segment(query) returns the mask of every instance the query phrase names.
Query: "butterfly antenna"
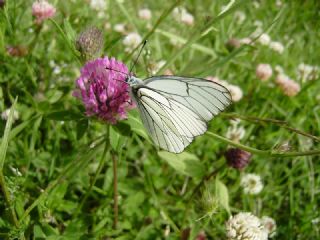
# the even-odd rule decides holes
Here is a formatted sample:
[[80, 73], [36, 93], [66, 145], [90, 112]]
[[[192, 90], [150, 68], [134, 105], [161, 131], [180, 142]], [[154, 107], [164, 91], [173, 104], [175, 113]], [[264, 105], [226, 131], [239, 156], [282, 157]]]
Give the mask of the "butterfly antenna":
[[132, 73], [132, 71], [138, 60], [142, 52], [142, 51], [144, 48], [147, 42], [147, 41], [146, 39], [143, 43], [143, 44], [135, 60], [130, 68], [129, 74], [131, 71]]

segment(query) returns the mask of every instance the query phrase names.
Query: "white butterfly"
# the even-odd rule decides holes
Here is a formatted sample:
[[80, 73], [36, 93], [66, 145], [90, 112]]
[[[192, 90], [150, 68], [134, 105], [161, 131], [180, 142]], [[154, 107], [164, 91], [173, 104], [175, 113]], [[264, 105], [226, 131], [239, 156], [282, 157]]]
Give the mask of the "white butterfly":
[[148, 78], [143, 81], [133, 76], [129, 75], [125, 81], [131, 86], [131, 94], [139, 110], [144, 125], [155, 144], [164, 150], [175, 153], [180, 153], [193, 141], [195, 137], [201, 135], [207, 131], [207, 122], [231, 104], [231, 94], [225, 87], [217, 83], [205, 79], [173, 76], [156, 76]]

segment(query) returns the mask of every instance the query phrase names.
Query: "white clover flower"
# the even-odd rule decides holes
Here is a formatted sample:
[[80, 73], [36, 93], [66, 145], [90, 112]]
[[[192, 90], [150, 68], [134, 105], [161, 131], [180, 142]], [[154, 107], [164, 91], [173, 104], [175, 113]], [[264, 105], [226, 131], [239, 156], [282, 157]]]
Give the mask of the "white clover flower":
[[181, 17], [181, 21], [187, 25], [193, 25], [194, 23], [194, 19], [193, 15], [187, 12], [183, 12]]
[[129, 33], [123, 40], [123, 44], [126, 46], [125, 51], [128, 52], [132, 51], [135, 48], [140, 44], [142, 40], [141, 36], [137, 33], [135, 32], [131, 32], [133, 33]]
[[319, 70], [319, 68], [318, 67], [309, 65], [304, 63], [300, 63], [298, 66], [297, 74], [299, 79], [301, 79], [304, 83], [307, 80], [313, 80], [318, 78]]
[[144, 20], [150, 20], [152, 17], [152, 13], [150, 9], [144, 8], [145, 9], [140, 9], [138, 13], [139, 18], [140, 18]]
[[243, 38], [239, 40], [241, 44], [247, 44], [248, 45], [253, 44], [252, 41], [252, 39], [248, 37], [244, 38]]
[[[1, 113], [1, 118], [4, 120], [8, 120], [8, 119], [10, 112], [10, 108], [7, 109]], [[16, 110], [14, 110], [13, 115], [13, 121], [15, 121], [19, 119], [19, 112]]]
[[274, 237], [276, 234], [276, 228], [277, 228], [275, 220], [272, 218], [267, 216], [263, 216], [260, 221], [261, 221], [261, 223], [264, 227], [268, 234], [270, 238]]
[[238, 125], [240, 121], [239, 120], [237, 121], [230, 121], [231, 125], [231, 126], [228, 127], [226, 135], [227, 138], [235, 142], [239, 142], [245, 136], [245, 132], [246, 132], [244, 127]]
[[125, 33], [126, 29], [125, 28], [125, 24], [121, 23], [117, 23], [119, 24], [115, 24], [113, 28], [114, 30], [115, 31], [121, 33]]
[[241, 178], [240, 185], [242, 186], [245, 193], [253, 195], [259, 194], [263, 188], [263, 184], [259, 175], [253, 174], [246, 174]]
[[181, 22], [188, 25], [193, 25], [194, 21], [194, 19], [193, 15], [188, 12], [185, 8], [181, 7], [176, 7], [173, 11], [173, 16], [176, 21]]
[[90, 7], [95, 10], [100, 11], [106, 10], [107, 6], [107, 5], [105, 0], [91, 0], [90, 3]]
[[308, 75], [313, 71], [313, 67], [310, 65], [304, 63], [300, 63], [298, 66], [299, 73], [300, 72], [301, 72], [307, 75]]
[[236, 21], [236, 23], [240, 25], [241, 24], [245, 21], [246, 17], [245, 13], [242, 11], [237, 11], [234, 13], [234, 17]]
[[281, 0], [276, 0], [276, 5], [277, 7], [281, 7], [283, 4]]
[[284, 50], [284, 47], [282, 43], [274, 41], [271, 41], [269, 45], [270, 48], [274, 51], [280, 54], [282, 54]]
[[256, 38], [260, 36], [261, 38], [261, 36], [263, 32], [263, 31], [262, 27], [257, 27], [254, 32], [251, 33], [250, 37], [252, 38]]
[[243, 94], [242, 89], [238, 86], [230, 84], [227, 85], [229, 86], [226, 86], [229, 91], [230, 91], [232, 99], [233, 102], [237, 102], [241, 100], [243, 96]]
[[261, 223], [259, 218], [248, 212], [244, 212], [242, 213], [238, 213], [237, 215], [230, 217], [226, 224], [227, 239], [230, 240], [267, 240], [268, 238], [268, 234], [264, 227]]
[[117, 23], [119, 24], [115, 24], [113, 28], [114, 30], [115, 31], [121, 33], [125, 34], [124, 33], [126, 32], [126, 28], [125, 24], [121, 23]]
[[107, 8], [107, 4], [105, 0], [91, 0], [90, 3], [90, 7], [98, 12], [97, 15], [98, 18], [103, 18], [105, 15], [105, 11]]
[[272, 72], [272, 67], [268, 64], [259, 64], [256, 69], [256, 74], [257, 78], [261, 80], [262, 81], [267, 81], [272, 76], [273, 70]]
[[276, 83], [285, 95], [290, 96], [290, 97], [295, 96], [299, 93], [301, 89], [300, 84], [294, 81], [284, 74], [278, 74], [275, 81]]
[[271, 37], [266, 33], [265, 33], [261, 34], [261, 35], [258, 40], [260, 43], [260, 44], [265, 45], [269, 45], [271, 41]]

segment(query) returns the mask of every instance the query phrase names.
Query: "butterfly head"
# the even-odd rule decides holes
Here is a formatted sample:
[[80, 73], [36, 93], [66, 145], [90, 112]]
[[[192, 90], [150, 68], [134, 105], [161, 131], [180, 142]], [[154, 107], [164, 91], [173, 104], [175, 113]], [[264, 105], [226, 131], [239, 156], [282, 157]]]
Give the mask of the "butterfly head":
[[131, 86], [142, 84], [142, 80], [138, 78], [136, 78], [136, 77], [132, 75], [128, 75], [125, 81], [127, 81], [125, 82]]

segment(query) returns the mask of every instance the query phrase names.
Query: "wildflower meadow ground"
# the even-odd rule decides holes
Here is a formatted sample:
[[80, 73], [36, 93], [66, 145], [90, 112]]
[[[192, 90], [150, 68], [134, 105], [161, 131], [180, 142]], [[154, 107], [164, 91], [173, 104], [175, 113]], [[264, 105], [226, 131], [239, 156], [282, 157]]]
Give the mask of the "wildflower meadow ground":
[[[320, 239], [320, 78], [320, 2], [316, 0], [305, 1], [291, 0], [189, 0], [161, 1], [99, 0], [0, 0], [0, 128], [1, 132], [0, 157], [0, 239], [197, 239], [261, 240], [272, 239]], [[179, 104], [177, 92], [181, 86], [169, 79], [160, 93], [146, 87], [139, 91], [131, 85], [149, 77], [158, 75], [201, 78], [202, 87], [215, 86], [216, 111], [198, 112], [211, 108], [210, 96], [205, 90], [190, 102], [186, 101], [178, 107], [185, 110], [172, 117], [174, 108], [161, 107], [163, 102]], [[187, 84], [186, 94], [195, 94], [194, 85]], [[192, 108], [191, 104], [198, 104], [198, 109]]]

